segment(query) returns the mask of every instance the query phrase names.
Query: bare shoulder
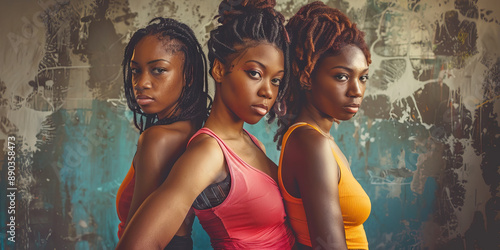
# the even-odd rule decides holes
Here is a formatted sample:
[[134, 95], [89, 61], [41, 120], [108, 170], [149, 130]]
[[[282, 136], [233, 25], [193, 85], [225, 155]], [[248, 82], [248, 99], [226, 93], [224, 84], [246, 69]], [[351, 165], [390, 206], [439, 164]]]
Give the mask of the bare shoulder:
[[216, 159], [223, 160], [224, 156], [219, 144], [216, 139], [206, 134], [199, 134], [191, 140], [186, 150], [186, 154], [192, 155], [196, 155], [196, 158], [205, 159]]
[[307, 158], [312, 157], [316, 158], [322, 156], [326, 152], [330, 152], [329, 155], [331, 154], [331, 148], [330, 144], [329, 139], [324, 136], [310, 126], [303, 126], [296, 129], [289, 135], [285, 149], [294, 151], [299, 152], [303, 152], [300, 154]]
[[199, 134], [191, 140], [186, 150], [175, 164], [172, 170], [172, 177], [168, 175], [172, 182], [175, 182], [184, 179], [189, 179], [192, 187], [199, 186], [198, 194], [207, 186], [211, 183], [213, 183], [221, 177], [219, 176], [225, 176], [225, 161], [223, 152], [215, 138], [205, 134]]
[[304, 126], [295, 129], [286, 142], [283, 164], [286, 164], [287, 168], [292, 171], [297, 179], [310, 177], [311, 180], [326, 173], [336, 169], [336, 162], [332, 152], [330, 139], [324, 136], [314, 129], [308, 126]]
[[139, 137], [138, 146], [143, 146], [150, 147], [148, 146], [159, 147], [169, 145], [176, 145], [187, 140], [190, 135], [187, 131], [184, 131], [172, 126], [154, 126], [145, 130]]
[[185, 150], [190, 136], [189, 132], [180, 130], [176, 128], [172, 128], [168, 126], [153, 126], [144, 131], [140, 136], [138, 141], [136, 154], [134, 158], [134, 165], [139, 171], [143, 170], [152, 173], [158, 173], [165, 176], [175, 162]]
[[191, 140], [185, 152], [182, 156], [180, 160], [182, 162], [189, 162], [189, 166], [198, 166], [195, 168], [202, 168], [205, 170], [210, 171], [214, 170], [217, 171], [224, 167], [224, 157], [223, 152], [219, 144], [216, 139], [206, 134], [199, 134]]

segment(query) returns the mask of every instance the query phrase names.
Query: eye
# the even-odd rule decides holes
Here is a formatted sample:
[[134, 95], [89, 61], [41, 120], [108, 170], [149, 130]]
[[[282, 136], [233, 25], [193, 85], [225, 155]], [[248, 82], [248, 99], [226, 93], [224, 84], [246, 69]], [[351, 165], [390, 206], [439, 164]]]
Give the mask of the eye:
[[283, 79], [277, 78], [275, 78], [271, 80], [271, 83], [275, 86], [279, 86], [281, 84], [282, 80]]
[[346, 74], [339, 74], [334, 76], [337, 80], [342, 81], [344, 81], [348, 80], [348, 75]]
[[367, 75], [362, 76], [360, 79], [362, 82], [367, 82], [369, 78], [369, 76]]
[[139, 69], [135, 68], [131, 68], [130, 70], [133, 75], [137, 74], [138, 72], [139, 74]]
[[253, 79], [259, 79], [261, 78], [261, 74], [257, 71], [253, 70], [249, 70], [247, 71], [246, 71], [249, 76]]
[[162, 68], [153, 68], [152, 71], [153, 74], [160, 74], [166, 72], [166, 69]]

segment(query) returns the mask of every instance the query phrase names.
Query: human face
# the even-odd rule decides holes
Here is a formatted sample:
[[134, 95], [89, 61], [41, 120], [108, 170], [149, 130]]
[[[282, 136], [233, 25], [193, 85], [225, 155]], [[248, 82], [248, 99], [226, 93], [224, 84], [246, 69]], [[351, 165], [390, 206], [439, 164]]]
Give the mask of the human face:
[[231, 65], [225, 69], [219, 86], [222, 101], [231, 112], [235, 118], [251, 124], [257, 123], [261, 118], [267, 114], [277, 98], [279, 87], [284, 76], [284, 59], [283, 52], [274, 45], [267, 43], [262, 43], [245, 49], [241, 54], [231, 61]]
[[130, 65], [132, 74], [132, 81], [135, 98], [142, 111], [148, 114], [157, 114], [159, 120], [170, 115], [178, 101], [180, 95], [185, 84], [183, 73], [184, 61], [184, 54], [180, 49], [182, 45], [179, 41], [166, 38], [161, 40], [157, 36], [149, 35], [141, 39], [135, 47]]
[[358, 111], [362, 101], [366, 87], [366, 83], [368, 79], [368, 66], [366, 58], [361, 49], [353, 45], [346, 45], [340, 52], [340, 54], [333, 56], [327, 56], [318, 62], [313, 73], [311, 88], [311, 92], [307, 95], [310, 103], [325, 116], [339, 120], [350, 120]]

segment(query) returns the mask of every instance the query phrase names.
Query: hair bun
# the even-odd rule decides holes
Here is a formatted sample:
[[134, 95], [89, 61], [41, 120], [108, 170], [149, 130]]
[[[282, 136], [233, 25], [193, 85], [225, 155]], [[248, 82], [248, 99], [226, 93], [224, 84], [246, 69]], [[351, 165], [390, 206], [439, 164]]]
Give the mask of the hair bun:
[[248, 11], [269, 9], [272, 12], [274, 12], [274, 8], [276, 4], [276, 0], [223, 0], [219, 6], [218, 15], [217, 15], [219, 23], [224, 23], [232, 19], [232, 17], [243, 14]]

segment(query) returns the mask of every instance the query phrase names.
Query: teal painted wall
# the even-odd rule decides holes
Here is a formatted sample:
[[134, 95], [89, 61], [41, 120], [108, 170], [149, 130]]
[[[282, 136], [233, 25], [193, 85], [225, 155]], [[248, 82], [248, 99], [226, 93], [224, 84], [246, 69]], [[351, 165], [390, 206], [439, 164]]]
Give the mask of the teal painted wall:
[[[364, 225], [371, 249], [500, 249], [500, 149], [500, 6], [497, 0], [332, 0], [324, 2], [345, 12], [366, 32], [373, 60], [370, 70], [370, 79], [361, 111], [352, 120], [333, 126], [331, 133], [351, 164], [353, 173], [371, 198], [372, 213]], [[135, 150], [138, 134], [124, 100], [120, 67], [123, 49], [131, 34], [155, 16], [169, 16], [185, 22], [192, 27], [205, 47], [209, 32], [214, 26], [213, 16], [217, 13], [218, 1], [139, 1], [49, 0], [41, 1], [23, 0], [19, 1], [4, 1], [0, 21], [0, 117], [0, 174], [0, 223], [5, 226], [0, 231], [0, 249], [113, 249], [117, 242], [116, 232], [118, 221], [115, 205], [116, 192], [129, 167]], [[262, 121], [255, 125], [244, 126], [265, 144], [268, 156], [277, 163], [279, 153], [272, 139], [277, 126]], [[308, 0], [278, 1], [277, 7], [288, 18]], [[193, 234], [196, 249], [209, 249], [208, 236], [196, 222]], [[15, 183], [9, 183], [9, 145], [9, 137], [15, 137]], [[15, 243], [9, 241], [10, 219], [15, 214]], [[16, 196], [13, 204], [8, 195], [13, 192]]]

